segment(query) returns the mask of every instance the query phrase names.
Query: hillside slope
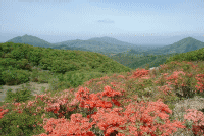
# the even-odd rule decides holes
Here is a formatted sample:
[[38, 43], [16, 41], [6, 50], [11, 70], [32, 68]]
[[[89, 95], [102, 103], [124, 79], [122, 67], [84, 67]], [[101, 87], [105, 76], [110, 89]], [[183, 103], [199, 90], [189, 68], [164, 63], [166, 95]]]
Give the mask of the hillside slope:
[[[7, 77], [12, 77], [8, 71], [6, 70], [13, 70], [17, 72], [23, 73], [24, 76], [29, 76], [31, 70], [32, 71], [33, 66], [34, 67], [38, 67], [43, 70], [47, 70], [51, 72], [56, 74], [75, 73], [80, 73], [80, 72], [85, 74], [94, 73], [102, 73], [100, 74], [114, 73], [127, 72], [132, 70], [133, 69], [123, 66], [125, 65], [119, 64], [119, 63], [104, 55], [103, 55], [96, 53], [83, 51], [79, 51], [63, 50], [50, 49], [31, 47], [33, 45], [17, 43], [9, 42], [5, 42], [7, 43], [0, 43], [0, 47], [1, 47], [3, 51], [2, 58], [2, 64], [3, 76], [4, 82], [12, 81], [20, 83], [21, 81], [15, 79], [9, 78]], [[23, 82], [28, 80], [30, 79], [24, 77]]]

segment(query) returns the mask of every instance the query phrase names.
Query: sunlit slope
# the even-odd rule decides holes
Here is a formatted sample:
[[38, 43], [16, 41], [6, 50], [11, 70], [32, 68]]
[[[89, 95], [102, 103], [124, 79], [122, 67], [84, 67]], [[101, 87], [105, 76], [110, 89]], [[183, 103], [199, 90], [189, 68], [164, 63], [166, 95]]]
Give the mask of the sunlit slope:
[[104, 55], [103, 55], [96, 53], [83, 51], [69, 50], [61, 50], [53, 49], [47, 48], [49, 49], [34, 47], [30, 47], [33, 45], [17, 43], [9, 42], [5, 42], [7, 43], [0, 43], [0, 46], [3, 51], [1, 56], [2, 60], [2, 66], [3, 71], [5, 71], [9, 69], [16, 69], [21, 70], [25, 72], [30, 72], [32, 67], [39, 67], [44, 70], [48, 70], [55, 73], [60, 73], [64, 74], [67, 72], [73, 72], [71, 71], [78, 72], [85, 72], [85, 73], [89, 72], [110, 73], [114, 73], [127, 72], [133, 70], [119, 63]]

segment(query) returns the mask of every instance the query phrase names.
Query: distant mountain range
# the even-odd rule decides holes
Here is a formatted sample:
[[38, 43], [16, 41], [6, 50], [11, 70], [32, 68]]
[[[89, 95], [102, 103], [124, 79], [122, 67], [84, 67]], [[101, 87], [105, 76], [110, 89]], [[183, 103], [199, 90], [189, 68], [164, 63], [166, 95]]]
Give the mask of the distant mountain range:
[[[56, 49], [73, 50], [78, 50], [95, 52], [102, 53], [117, 53], [126, 51], [132, 48], [137, 48], [137, 45], [130, 43], [118, 40], [114, 38], [109, 37], [93, 38], [86, 40], [82, 40], [78, 39], [74, 40], [69, 40], [56, 43], [50, 43], [44, 40], [34, 36], [28, 35], [22, 35], [24, 36], [19, 36], [11, 39], [5, 42], [24, 43], [25, 43], [33, 45], [35, 47], [40, 47]], [[145, 47], [141, 47], [137, 49], [143, 50], [147, 48]]]
[[50, 43], [44, 40], [34, 36], [28, 35], [22, 35], [24, 36], [19, 36], [9, 40], [7, 42], [21, 43], [25, 43], [33, 45], [33, 47], [40, 47], [56, 49], [73, 50], [78, 50], [95, 52], [104, 54], [108, 54], [127, 53], [148, 55], [152, 54], [153, 55], [163, 55], [175, 53], [184, 53], [204, 48], [204, 42], [198, 40], [191, 37], [188, 37], [180, 40], [172, 44], [167, 45], [161, 48], [151, 48], [151, 49], [140, 47], [138, 45], [118, 40], [118, 39], [113, 38], [105, 36], [106, 37], [100, 37], [91, 38], [87, 40], [79, 40], [81, 39], [63, 41], [63, 42], [54, 43]]

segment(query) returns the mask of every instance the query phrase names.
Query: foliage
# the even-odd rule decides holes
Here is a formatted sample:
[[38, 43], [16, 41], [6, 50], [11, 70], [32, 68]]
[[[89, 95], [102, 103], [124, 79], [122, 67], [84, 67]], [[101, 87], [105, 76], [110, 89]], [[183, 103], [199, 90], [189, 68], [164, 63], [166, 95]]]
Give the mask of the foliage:
[[9, 102], [8, 103], [15, 101], [16, 102], [25, 102], [30, 99], [31, 94], [31, 90], [27, 89], [28, 88], [24, 88], [22, 89], [17, 89], [17, 92], [15, 93], [13, 93], [11, 89], [8, 89], [7, 92], [7, 96], [5, 100], [5, 102]]
[[2, 72], [2, 77], [4, 81], [5, 82], [9, 85], [18, 84], [24, 83], [28, 81], [29, 81], [30, 73], [26, 71], [22, 70], [17, 70], [17, 68], [13, 68], [9, 66], [9, 69]]
[[165, 62], [168, 63], [174, 61], [180, 61], [178, 62], [185, 61], [204, 61], [204, 48], [194, 51], [189, 52], [180, 54], [170, 58]]
[[[133, 70], [124, 66], [116, 62], [111, 61], [111, 59], [105, 56], [101, 56], [98, 54], [90, 52], [74, 51], [57, 50], [40, 48], [32, 47], [30, 45], [17, 43], [8, 42], [6, 43], [1, 43], [0, 46], [3, 50], [3, 67], [4, 71], [2, 72], [3, 80], [8, 84], [19, 84], [25, 82], [29, 80], [38, 81], [36, 76], [29, 79], [30, 70], [32, 72], [32, 67], [37, 66], [43, 70], [48, 70], [53, 73], [60, 74], [64, 74], [71, 71], [82, 71], [86, 70], [94, 72], [100, 72], [104, 71], [100, 68], [105, 68], [107, 73], [128, 71]], [[71, 80], [73, 85], [77, 85], [82, 83], [83, 79]], [[79, 78], [75, 75], [73, 75], [72, 79]], [[107, 66], [111, 66], [111, 69], [108, 69]], [[11, 69], [8, 68], [11, 67]]]

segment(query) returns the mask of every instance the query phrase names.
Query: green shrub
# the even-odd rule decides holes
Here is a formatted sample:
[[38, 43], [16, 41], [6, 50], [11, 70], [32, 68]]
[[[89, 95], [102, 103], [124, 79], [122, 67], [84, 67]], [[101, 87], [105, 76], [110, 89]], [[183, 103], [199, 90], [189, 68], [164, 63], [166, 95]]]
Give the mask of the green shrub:
[[4, 81], [5, 82], [9, 85], [14, 85], [18, 84], [25, 83], [28, 81], [29, 81], [29, 79], [30, 73], [26, 71], [22, 70], [18, 70], [14, 68], [11, 68], [11, 67], [7, 70], [2, 72], [2, 77]]
[[15, 93], [12, 92], [12, 89], [8, 89], [7, 91], [7, 95], [5, 99], [6, 100], [4, 101], [9, 103], [14, 101], [17, 102], [25, 102], [30, 99], [31, 95], [31, 90], [27, 89], [28, 88], [24, 88], [22, 89], [17, 89], [17, 92]]
[[29, 63], [27, 59], [22, 59], [16, 62], [16, 68], [19, 69], [24, 69], [31, 70], [31, 67], [27, 64]]
[[41, 60], [42, 56], [42, 49], [36, 49], [32, 51], [30, 51], [27, 55], [28, 61], [33, 63], [34, 65], [38, 65], [40, 60]]
[[6, 58], [2, 59], [2, 65], [5, 67], [9, 67], [10, 66], [15, 67], [17, 64], [15, 59], [9, 58]]

